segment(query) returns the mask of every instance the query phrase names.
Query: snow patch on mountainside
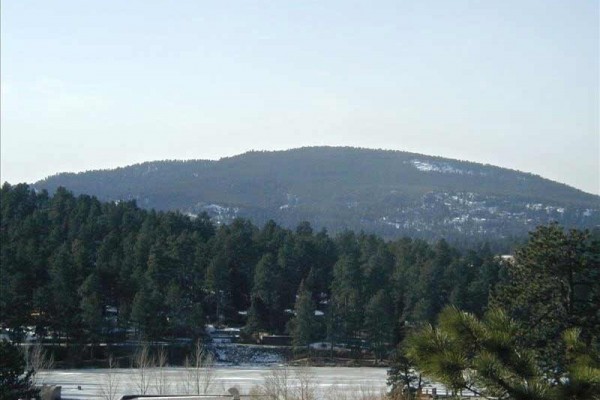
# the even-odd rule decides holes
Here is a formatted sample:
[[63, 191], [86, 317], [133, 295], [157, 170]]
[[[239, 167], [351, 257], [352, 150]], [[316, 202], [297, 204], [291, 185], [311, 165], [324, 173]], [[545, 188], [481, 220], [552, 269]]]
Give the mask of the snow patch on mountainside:
[[417, 169], [424, 172], [435, 172], [449, 174], [472, 175], [487, 175], [483, 172], [477, 172], [472, 170], [459, 168], [454, 166], [449, 163], [445, 162], [435, 162], [425, 161], [414, 159], [409, 162]]

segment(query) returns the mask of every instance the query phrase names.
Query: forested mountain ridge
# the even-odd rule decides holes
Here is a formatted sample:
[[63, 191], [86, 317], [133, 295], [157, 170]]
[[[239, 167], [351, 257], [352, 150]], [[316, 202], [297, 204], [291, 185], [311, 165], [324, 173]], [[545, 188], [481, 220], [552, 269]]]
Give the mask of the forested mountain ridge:
[[407, 235], [430, 239], [444, 238], [462, 240], [523, 236], [536, 226], [553, 221], [572, 227], [594, 227], [600, 225], [600, 197], [530, 174], [488, 165], [405, 152], [333, 147], [311, 147], [284, 151], [248, 153], [215, 161], [200, 160], [148, 162], [111, 170], [90, 171], [76, 174], [64, 173], [49, 177], [34, 184], [34, 188], [55, 191], [60, 185], [78, 194], [87, 193], [108, 201], [135, 200], [141, 207], [195, 214], [206, 212], [217, 222], [229, 222], [240, 215], [260, 224], [272, 219], [287, 227], [293, 227], [305, 219], [318, 228], [325, 227], [333, 232], [350, 229], [376, 233], [389, 238]]

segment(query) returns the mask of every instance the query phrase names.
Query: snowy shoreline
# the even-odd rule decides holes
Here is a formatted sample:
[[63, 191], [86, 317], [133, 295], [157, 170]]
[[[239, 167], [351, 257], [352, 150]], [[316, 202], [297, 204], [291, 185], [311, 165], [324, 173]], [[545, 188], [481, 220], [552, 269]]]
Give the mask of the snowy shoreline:
[[[41, 383], [61, 386], [63, 399], [101, 399], [109, 376], [117, 383], [117, 399], [126, 394], [132, 394], [140, 392], [136, 388], [137, 369], [129, 368], [107, 369], [92, 368], [88, 369], [57, 370], [41, 372], [39, 376]], [[387, 372], [386, 368], [366, 367], [287, 367], [292, 374], [297, 370], [306, 371], [314, 381], [320, 392], [325, 394], [327, 390], [338, 390], [346, 392], [352, 392], [360, 390], [385, 391]], [[231, 387], [238, 387], [241, 393], [247, 393], [252, 387], [262, 384], [273, 366], [261, 365], [226, 365], [219, 363], [214, 366], [214, 383], [211, 387], [210, 394], [223, 394]], [[167, 392], [173, 394], [183, 394], [187, 375], [184, 367], [169, 367], [162, 369]], [[158, 390], [157, 380], [151, 380], [149, 393], [156, 394]], [[158, 369], [152, 369], [148, 371], [157, 375]]]

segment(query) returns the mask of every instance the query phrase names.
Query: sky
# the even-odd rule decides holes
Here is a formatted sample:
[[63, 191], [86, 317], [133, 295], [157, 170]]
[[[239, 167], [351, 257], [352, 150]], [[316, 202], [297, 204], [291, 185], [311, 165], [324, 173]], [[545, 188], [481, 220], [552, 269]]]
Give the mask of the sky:
[[1, 6], [1, 78], [0, 177], [3, 183], [33, 182], [59, 172], [112, 168], [146, 161], [170, 159], [216, 159], [253, 150], [275, 150], [318, 145], [347, 146], [401, 150], [491, 164], [533, 173], [600, 195], [599, 70], [599, 4], [596, 0], [410, 1], [304, 1], [94, 0], [3, 0]]

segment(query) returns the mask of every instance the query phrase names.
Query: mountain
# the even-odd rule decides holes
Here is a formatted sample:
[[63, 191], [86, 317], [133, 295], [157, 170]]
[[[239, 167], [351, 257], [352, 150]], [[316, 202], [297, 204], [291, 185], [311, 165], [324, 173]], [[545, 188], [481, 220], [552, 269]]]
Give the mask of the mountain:
[[308, 147], [290, 150], [269, 152], [255, 151], [215, 161], [204, 160], [147, 162], [117, 169], [58, 174], [35, 183], [34, 188], [53, 192], [61, 185], [74, 192], [94, 195], [103, 200], [136, 200], [141, 207], [165, 210], [177, 210], [192, 215], [207, 212], [216, 222], [226, 222], [236, 217], [246, 217], [259, 224], [271, 219], [291, 228], [303, 221], [308, 221], [315, 227], [335, 232], [344, 229], [363, 230], [389, 237], [408, 235], [430, 239], [442, 237], [461, 240], [479, 240], [521, 236], [538, 225], [554, 221], [573, 227], [596, 227], [600, 225], [600, 197], [535, 175], [489, 165], [405, 152], [342, 147]]

